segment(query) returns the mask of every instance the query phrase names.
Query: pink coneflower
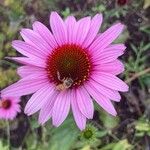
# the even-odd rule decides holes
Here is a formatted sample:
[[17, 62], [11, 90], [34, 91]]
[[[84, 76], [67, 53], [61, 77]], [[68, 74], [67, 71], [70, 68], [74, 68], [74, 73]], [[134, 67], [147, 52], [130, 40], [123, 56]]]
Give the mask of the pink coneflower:
[[16, 98], [12, 97], [4, 97], [0, 99], [0, 119], [2, 119], [9, 120], [7, 119], [13, 120], [16, 116], [19, 111], [20, 113], [20, 105], [18, 104], [20, 101], [20, 99], [15, 97]]
[[98, 34], [98, 32], [102, 22], [102, 15], [98, 14], [93, 17], [86, 17], [77, 21], [73, 16], [68, 16], [64, 22], [56, 12], [52, 12], [50, 16], [50, 24], [52, 32], [45, 26], [41, 23], [37, 21], [33, 24], [33, 30], [29, 29], [21, 29], [21, 35], [25, 42], [21, 41], [13, 41], [12, 46], [19, 52], [26, 56], [24, 57], [15, 57], [11, 59], [25, 65], [18, 69], [18, 73], [22, 79], [2, 91], [2, 95], [12, 94], [15, 96], [20, 96], [34, 93], [28, 102], [25, 108], [25, 112], [27, 115], [31, 115], [40, 110], [39, 119], [39, 123], [43, 124], [52, 117], [53, 126], [59, 126], [64, 121], [68, 114], [71, 106], [75, 121], [81, 130], [85, 128], [86, 122], [86, 118], [92, 119], [94, 110], [93, 99], [104, 109], [109, 113], [115, 116], [117, 114], [110, 100], [120, 101], [121, 97], [118, 91], [128, 91], [128, 86], [116, 76], [121, 73], [124, 69], [123, 65], [117, 58], [124, 53], [126, 47], [122, 44], [111, 44], [123, 30], [123, 25], [120, 23], [115, 24], [103, 33]]

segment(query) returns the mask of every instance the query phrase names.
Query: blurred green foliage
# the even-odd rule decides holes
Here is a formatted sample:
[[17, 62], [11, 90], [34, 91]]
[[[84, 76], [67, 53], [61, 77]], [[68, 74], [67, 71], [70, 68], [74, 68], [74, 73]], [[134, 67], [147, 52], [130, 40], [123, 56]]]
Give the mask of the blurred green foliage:
[[0, 84], [0, 88], [3, 88], [10, 84], [11, 84], [16, 81], [17, 81], [18, 77], [18, 75], [17, 75], [15, 70], [13, 69], [4, 70], [0, 69], [0, 82], [1, 80]]
[[146, 119], [142, 119], [144, 118], [141, 119], [137, 121], [135, 126], [136, 132], [136, 136], [139, 137], [144, 137], [146, 135], [150, 136], [150, 121]]
[[132, 145], [127, 142], [129, 141], [125, 140], [120, 140], [119, 142], [115, 143], [111, 143], [106, 146], [105, 146], [99, 150], [131, 150], [132, 149]]
[[[138, 73], [146, 69], [147, 67], [148, 69], [148, 64], [146, 63], [148, 59], [149, 55], [145, 55], [145, 52], [149, 51], [150, 47], [150, 43], [146, 44], [145, 45], [142, 41], [138, 46], [137, 48], [134, 44], [131, 43], [131, 47], [134, 53], [134, 55], [129, 56], [128, 61], [125, 65], [126, 65], [126, 70], [125, 72], [126, 78], [129, 78], [130, 73]], [[146, 84], [149, 88], [150, 84], [150, 73], [145, 73], [145, 74], [138, 78], [140, 83], [141, 87], [144, 88]]]
[[9, 150], [8, 146], [4, 146], [1, 140], [0, 143], [0, 150]]

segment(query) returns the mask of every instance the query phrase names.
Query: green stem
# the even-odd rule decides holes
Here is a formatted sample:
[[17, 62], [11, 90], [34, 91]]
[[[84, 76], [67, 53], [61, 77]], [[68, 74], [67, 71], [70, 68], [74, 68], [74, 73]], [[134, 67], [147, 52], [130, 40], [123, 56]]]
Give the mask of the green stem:
[[137, 57], [135, 61], [134, 69], [137, 70], [139, 65], [139, 61], [142, 53], [141, 47], [139, 50], [139, 54], [138, 52]]
[[8, 119], [6, 122], [7, 128], [7, 138], [8, 150], [10, 150], [10, 127]]

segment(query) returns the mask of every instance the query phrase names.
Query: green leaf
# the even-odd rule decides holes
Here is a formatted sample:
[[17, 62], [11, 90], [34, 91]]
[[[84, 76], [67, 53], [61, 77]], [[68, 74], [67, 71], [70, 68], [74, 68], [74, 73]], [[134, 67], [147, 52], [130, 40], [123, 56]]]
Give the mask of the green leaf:
[[[53, 135], [52, 135], [49, 145], [49, 149], [52, 150], [60, 150], [58, 149], [65, 150], [70, 150], [71, 147], [77, 138], [79, 134], [79, 130], [77, 128], [74, 124], [74, 123], [73, 119], [70, 119], [70, 118], [66, 120], [65, 121], [60, 127], [54, 129], [52, 132]], [[61, 145], [61, 149], [60, 147]]]
[[35, 129], [39, 127], [40, 127], [40, 125], [37, 120], [37, 117], [32, 117], [30, 120], [30, 122], [32, 126], [33, 129]]
[[112, 150], [112, 149], [115, 145], [115, 143], [111, 143], [109, 144], [108, 144], [105, 146], [99, 149], [100, 150]]
[[37, 139], [34, 139], [36, 138], [32, 135], [34, 134], [29, 134], [29, 136], [28, 136], [26, 141], [27, 147], [28, 150], [33, 150], [37, 149], [38, 143], [37, 144]]
[[9, 147], [8, 146], [4, 146], [1, 140], [0, 142], [0, 150], [9, 150]]
[[135, 133], [135, 136], [138, 137], [142, 137], [146, 134], [143, 132], [138, 132], [140, 133]]
[[97, 12], [104, 12], [106, 10], [106, 6], [102, 4], [101, 5], [94, 7], [92, 7], [92, 11]]
[[137, 56], [138, 52], [138, 48], [134, 45], [132, 43], [130, 44], [132, 49], [135, 53]]
[[7, 127], [6, 126], [6, 122], [2, 120], [0, 120], [0, 129]]
[[117, 126], [119, 122], [119, 117], [114, 117], [110, 115], [107, 113], [103, 112], [102, 114], [101, 112], [101, 116], [100, 119], [102, 120], [103, 124], [107, 129], [111, 129]]
[[149, 43], [143, 47], [142, 50], [145, 51], [149, 49], [150, 49], [150, 43]]
[[115, 144], [115, 145], [112, 150], [130, 150], [132, 148], [132, 144], [131, 146], [126, 139], [124, 140], [122, 140]]
[[146, 86], [150, 87], [150, 74], [145, 74], [145, 75], [141, 77], [141, 79]]
[[132, 149], [132, 145], [130, 145], [126, 139], [122, 140], [118, 141], [120, 142], [115, 143], [111, 143], [101, 148], [100, 150], [131, 150]]
[[87, 145], [85, 146], [80, 150], [91, 150], [90, 146], [89, 145]]
[[149, 132], [150, 130], [150, 124], [148, 122], [144, 122], [141, 121], [137, 122], [137, 123], [135, 127], [136, 130], [142, 132]]
[[146, 134], [149, 136], [150, 136], [150, 131]]
[[65, 18], [70, 15], [70, 8], [67, 7], [63, 12], [62, 10], [62, 14], [64, 18]]
[[150, 34], [150, 25], [143, 25], [145, 26], [141, 26], [139, 29], [144, 32], [148, 34]]
[[101, 130], [97, 131], [97, 137], [101, 138], [102, 137], [106, 136], [108, 132], [105, 130], [99, 131]]

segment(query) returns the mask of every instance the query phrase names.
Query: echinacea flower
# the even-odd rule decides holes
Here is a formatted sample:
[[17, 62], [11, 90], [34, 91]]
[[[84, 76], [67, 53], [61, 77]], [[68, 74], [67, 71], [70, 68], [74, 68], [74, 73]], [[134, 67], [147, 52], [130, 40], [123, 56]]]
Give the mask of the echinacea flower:
[[109, 113], [115, 116], [117, 114], [111, 102], [111, 100], [119, 102], [121, 98], [118, 90], [123, 92], [128, 91], [128, 86], [115, 75], [122, 73], [124, 69], [123, 65], [117, 58], [124, 53], [126, 47], [122, 44], [111, 44], [119, 35], [122, 31], [124, 26], [120, 23], [114, 25], [102, 33], [98, 34], [98, 32], [102, 22], [102, 15], [98, 14], [93, 17], [85, 17], [77, 21], [73, 16], [69, 16], [63, 21], [59, 15], [55, 12], [52, 12], [50, 16], [50, 21], [51, 31], [43, 24], [37, 21], [33, 25], [33, 30], [29, 29], [21, 29], [21, 36], [23, 37], [24, 41], [17, 40], [12, 42], [12, 46], [19, 52], [26, 57], [13, 57], [12, 59], [24, 65], [18, 68], [18, 73], [22, 79], [6, 88], [2, 90], [2, 95], [12, 94], [15, 96], [20, 96], [34, 93], [28, 102], [25, 108], [25, 112], [27, 115], [31, 115], [40, 110], [39, 119], [39, 123], [43, 124], [52, 117], [52, 122], [54, 126], [59, 126], [64, 121], [68, 114], [71, 106], [76, 125], [82, 130], [85, 128], [86, 122], [86, 118], [91, 119], [93, 118], [94, 108], [93, 103], [93, 99], [105, 110]]
[[19, 106], [20, 99], [15, 97], [4, 97], [0, 99], [0, 119], [11, 120], [13, 120], [17, 115], [20, 111], [20, 104]]

